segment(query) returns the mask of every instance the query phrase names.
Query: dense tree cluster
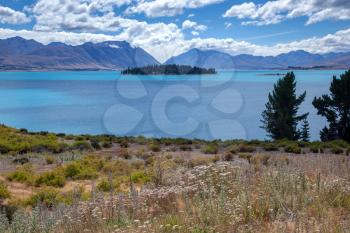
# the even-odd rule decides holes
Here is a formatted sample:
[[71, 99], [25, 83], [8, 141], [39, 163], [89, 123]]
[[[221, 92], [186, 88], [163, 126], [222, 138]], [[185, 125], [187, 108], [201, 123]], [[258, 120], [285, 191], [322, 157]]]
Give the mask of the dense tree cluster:
[[[309, 124], [307, 120], [308, 113], [300, 115], [298, 115], [298, 111], [300, 104], [305, 100], [306, 92], [298, 97], [296, 95], [296, 83], [294, 73], [288, 73], [285, 77], [281, 78], [274, 86], [273, 92], [269, 94], [268, 101], [262, 114], [262, 128], [266, 130], [268, 136], [275, 140], [284, 139], [308, 141], [310, 137], [309, 128]], [[314, 97], [313, 104], [316, 109], [318, 114], [326, 118], [328, 122], [328, 126], [324, 127], [320, 134], [322, 141], [329, 141], [341, 139], [350, 142], [350, 70], [347, 71], [338, 78], [334, 76], [330, 88], [330, 95], [322, 95], [320, 98]], [[300, 129], [298, 129], [299, 123], [302, 123]]]
[[192, 75], [211, 74], [216, 74], [216, 70], [214, 69], [208, 69], [204, 68], [196, 67], [181, 65], [154, 65], [150, 66], [132, 68], [128, 68], [120, 72], [124, 75]]

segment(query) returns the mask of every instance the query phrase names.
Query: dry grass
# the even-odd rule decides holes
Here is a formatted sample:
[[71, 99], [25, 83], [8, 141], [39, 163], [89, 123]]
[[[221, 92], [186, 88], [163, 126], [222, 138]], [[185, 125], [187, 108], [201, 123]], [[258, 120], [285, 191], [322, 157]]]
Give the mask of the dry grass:
[[286, 232], [350, 232], [350, 162], [349, 157], [337, 155], [277, 155], [255, 153], [249, 161], [237, 156], [230, 162], [205, 163], [193, 168], [186, 163], [175, 163], [176, 157], [156, 160], [154, 170], [161, 178], [161, 182], [152, 182], [138, 190], [131, 184], [127, 193], [98, 193], [95, 187], [91, 187], [91, 197], [90, 201], [75, 200], [74, 205], [61, 205], [48, 208], [42, 206], [37, 208], [31, 214], [19, 212], [15, 216], [15, 221], [3, 232], [23, 232], [14, 230], [15, 222], [18, 226], [30, 222], [35, 223], [35, 231], [22, 231], [26, 232], [43, 232], [72, 233], [89, 232], [94, 233], [117, 232], [148, 232], [165, 233], [169, 232], [188, 233], [223, 232], [267, 232], [271, 233]]

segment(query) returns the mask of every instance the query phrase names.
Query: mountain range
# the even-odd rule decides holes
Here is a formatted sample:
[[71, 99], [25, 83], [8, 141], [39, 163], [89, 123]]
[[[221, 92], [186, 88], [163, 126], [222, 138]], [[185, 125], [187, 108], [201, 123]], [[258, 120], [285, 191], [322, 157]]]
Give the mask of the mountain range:
[[346, 69], [350, 67], [350, 52], [344, 53], [313, 54], [302, 50], [294, 51], [276, 56], [256, 56], [245, 54], [237, 55], [233, 56], [229, 54], [213, 50], [207, 50], [191, 49], [189, 51], [169, 59], [165, 64], [172, 64], [198, 66], [206, 68], [227, 69], [286, 69], [291, 68], [298, 69], [317, 68]]
[[[45, 45], [34, 40], [27, 40], [20, 37], [14, 37], [8, 39], [0, 40], [0, 70], [114, 70], [123, 69], [129, 67], [140, 67], [150, 65], [156, 65], [160, 64], [154, 57], [141, 48], [131, 46], [128, 42], [122, 41], [108, 41], [100, 43], [93, 43], [89, 42], [81, 45], [73, 46], [58, 42], [55, 42]], [[286, 69], [290, 68], [297, 69], [317, 68], [322, 69], [348, 69], [350, 66], [350, 52], [342, 53], [313, 54], [302, 50], [294, 51], [276, 56], [257, 56], [245, 54], [237, 55], [231, 55], [227, 53], [211, 50], [192, 49], [184, 53], [169, 59], [163, 64], [171, 64], [197, 66], [204, 68], [227, 69]]]
[[67, 45], [63, 43], [56, 42], [45, 45], [33, 40], [26, 40], [20, 37], [15, 37], [0, 41], [0, 69], [3, 70], [112, 70], [121, 69], [127, 67], [135, 67], [159, 64], [157, 60], [141, 48], [133, 47], [128, 43], [123, 41], [108, 41], [100, 43], [87, 43], [76, 46]]

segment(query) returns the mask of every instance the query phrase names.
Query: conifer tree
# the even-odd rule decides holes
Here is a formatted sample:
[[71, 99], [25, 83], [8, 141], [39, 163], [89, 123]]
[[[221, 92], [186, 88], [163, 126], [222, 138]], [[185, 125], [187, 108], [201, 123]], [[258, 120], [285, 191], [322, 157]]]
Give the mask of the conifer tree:
[[265, 106], [266, 108], [263, 112], [261, 121], [263, 124], [262, 128], [266, 130], [268, 136], [275, 140], [283, 139], [294, 140], [299, 140], [301, 137], [301, 133], [298, 129], [298, 124], [305, 119], [308, 115], [308, 113], [300, 115], [298, 115], [299, 107], [304, 100], [306, 96], [306, 92], [297, 97], [296, 92], [296, 85], [295, 76], [293, 72], [291, 72], [286, 74], [283, 78], [279, 79], [275, 85], [273, 92], [268, 94], [268, 101]]
[[324, 127], [320, 134], [321, 136], [321, 140], [326, 141], [341, 139], [350, 142], [350, 70], [348, 70], [338, 78], [334, 76], [330, 88], [330, 95], [322, 95], [321, 97], [313, 99], [313, 105], [318, 111], [318, 115], [325, 116], [328, 122], [328, 126]]
[[301, 136], [301, 140], [305, 142], [309, 142], [310, 138], [310, 132], [309, 132], [310, 130], [309, 123], [307, 119], [308, 118], [305, 118], [302, 123]]

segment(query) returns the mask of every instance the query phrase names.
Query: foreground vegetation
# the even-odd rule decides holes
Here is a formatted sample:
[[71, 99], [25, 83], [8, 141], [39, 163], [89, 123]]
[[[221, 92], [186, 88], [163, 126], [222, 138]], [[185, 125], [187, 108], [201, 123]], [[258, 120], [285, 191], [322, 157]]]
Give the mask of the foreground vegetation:
[[318, 142], [300, 142], [281, 140], [273, 142], [265, 141], [211, 141], [179, 139], [156, 139], [140, 137], [118, 137], [107, 135], [98, 136], [53, 134], [44, 132], [34, 133], [0, 126], [0, 143], [5, 149], [0, 154], [0, 203], [2, 210], [0, 216], [0, 232], [12, 233], [41, 232], [172, 232], [200, 233], [209, 232], [349, 232], [350, 226], [350, 145], [344, 141]]

